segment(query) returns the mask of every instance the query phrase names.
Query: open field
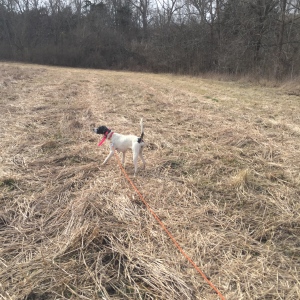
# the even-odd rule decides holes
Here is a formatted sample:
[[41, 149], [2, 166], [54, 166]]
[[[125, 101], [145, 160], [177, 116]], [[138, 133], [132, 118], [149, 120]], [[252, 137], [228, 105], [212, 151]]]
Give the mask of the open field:
[[108, 153], [107, 146], [97, 147], [98, 137], [90, 131], [93, 126], [106, 125], [118, 133], [140, 134], [139, 119], [144, 116], [147, 168], [134, 179], [131, 155], [127, 154], [126, 170], [148, 202], [183, 248], [227, 299], [274, 299], [297, 300], [300, 296], [300, 87], [292, 83], [274, 87], [237, 82], [176, 76], [61, 68], [7, 63], [0, 63], [0, 155], [0, 299], [177, 299], [219, 299], [215, 293], [172, 244], [164, 232], [145, 208], [120, 171], [114, 157], [104, 168], [100, 165]]

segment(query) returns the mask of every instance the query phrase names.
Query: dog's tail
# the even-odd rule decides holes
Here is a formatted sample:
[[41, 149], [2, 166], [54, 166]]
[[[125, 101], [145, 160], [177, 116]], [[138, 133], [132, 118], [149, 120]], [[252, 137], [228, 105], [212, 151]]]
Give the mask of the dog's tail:
[[143, 140], [144, 135], [143, 124], [143, 119], [142, 117], [140, 121], [141, 131], [141, 135], [139, 139], [138, 138], [138, 143], [141, 143]]

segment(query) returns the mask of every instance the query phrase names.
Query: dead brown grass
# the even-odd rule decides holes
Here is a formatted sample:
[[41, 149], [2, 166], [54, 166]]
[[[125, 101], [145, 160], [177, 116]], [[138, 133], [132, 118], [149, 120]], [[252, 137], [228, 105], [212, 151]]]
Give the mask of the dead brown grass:
[[[148, 144], [145, 154], [148, 166], [134, 181], [150, 205], [189, 255], [228, 299], [299, 299], [300, 243], [300, 98], [287, 83], [280, 87], [264, 87], [247, 83], [175, 76], [73, 69], [0, 63], [1, 154], [0, 169], [0, 296], [5, 299], [217, 299], [217, 296], [174, 247], [124, 179], [114, 158], [105, 168], [99, 165], [108, 152], [105, 147], [97, 148], [97, 137], [89, 130], [95, 125], [105, 124], [118, 132], [139, 134], [139, 116], [145, 118], [145, 139]], [[132, 164], [128, 156], [127, 172], [132, 176]]]

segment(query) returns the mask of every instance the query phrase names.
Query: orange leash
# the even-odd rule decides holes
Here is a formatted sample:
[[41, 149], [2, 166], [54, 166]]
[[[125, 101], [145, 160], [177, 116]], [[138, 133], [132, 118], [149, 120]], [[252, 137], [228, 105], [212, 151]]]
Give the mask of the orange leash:
[[115, 153], [119, 166], [123, 173], [126, 178], [131, 185], [139, 196], [142, 201], [153, 216], [161, 226], [181, 253], [192, 265], [203, 278], [218, 295], [220, 299], [225, 300], [226, 300], [224, 296], [221, 293], [206, 276], [200, 269], [192, 259], [186, 254], [182, 248], [175, 239], [163, 223], [148, 204], [143, 196], [137, 188], [129, 177], [121, 163], [119, 156]]

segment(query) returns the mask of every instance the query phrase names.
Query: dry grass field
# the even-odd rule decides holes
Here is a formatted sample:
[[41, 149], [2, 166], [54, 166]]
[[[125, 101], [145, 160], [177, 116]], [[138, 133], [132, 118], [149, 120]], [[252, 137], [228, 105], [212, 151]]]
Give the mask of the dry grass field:
[[8, 63], [1, 62], [0, 67], [0, 195], [0, 299], [32, 300], [73, 299], [218, 299], [217, 295], [173, 245], [168, 237], [145, 207], [120, 171], [115, 156], [105, 167], [100, 166], [108, 152], [107, 145], [96, 147], [99, 137], [90, 131], [94, 126], [105, 125], [120, 133], [140, 134], [139, 119], [144, 116], [147, 169], [134, 178], [131, 154], [127, 154], [126, 170], [149, 204], [186, 252], [227, 299], [278, 299], [293, 300], [300, 299], [300, 83], [290, 82], [276, 86], [215, 78], [194, 78], [181, 76], [62, 68]]

